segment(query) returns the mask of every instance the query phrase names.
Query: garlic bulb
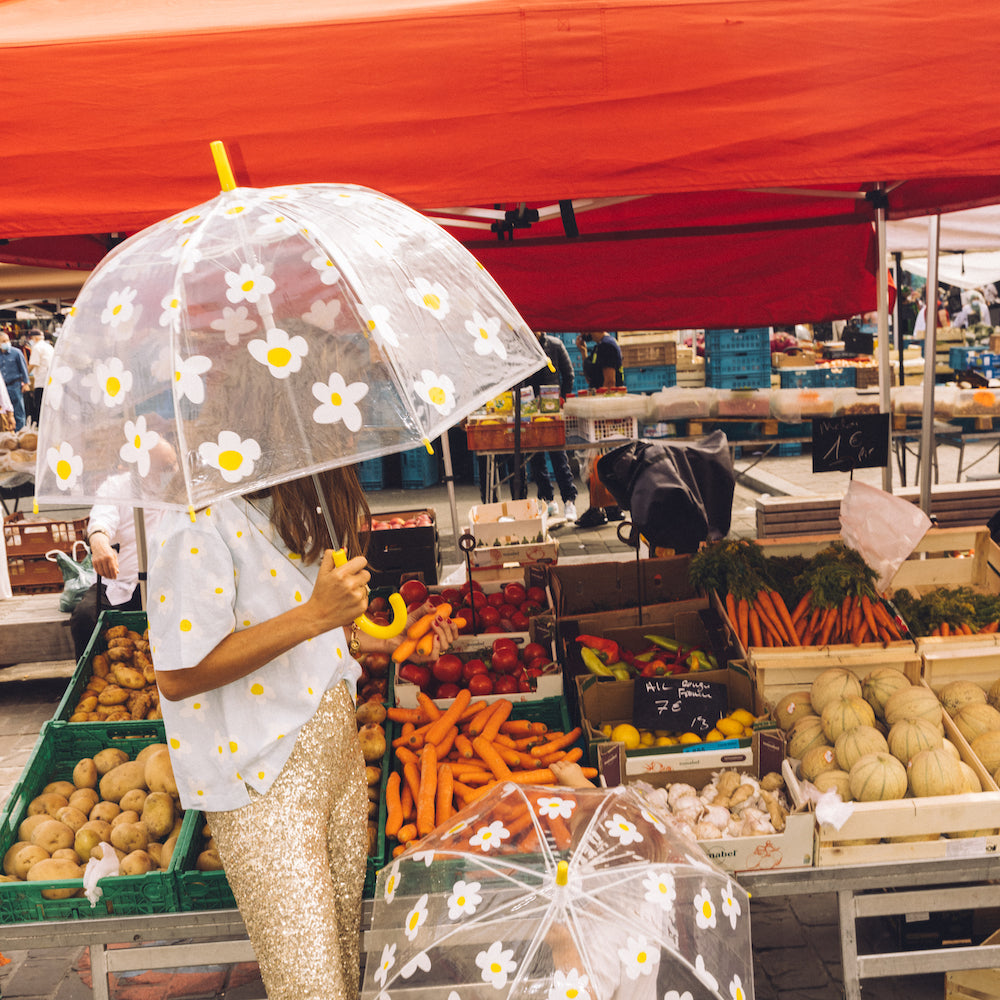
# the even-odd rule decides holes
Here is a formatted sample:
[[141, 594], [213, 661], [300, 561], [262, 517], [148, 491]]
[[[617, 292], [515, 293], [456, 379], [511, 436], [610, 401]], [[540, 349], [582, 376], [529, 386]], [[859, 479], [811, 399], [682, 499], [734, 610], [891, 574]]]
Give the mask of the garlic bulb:
[[723, 835], [723, 830], [718, 826], [710, 822], [700, 821], [694, 828], [695, 836], [697, 840], [712, 840], [721, 839]]
[[670, 786], [667, 792], [667, 801], [671, 808], [673, 808], [677, 800], [685, 796], [692, 795], [697, 796], [697, 791], [689, 784], [679, 782]]

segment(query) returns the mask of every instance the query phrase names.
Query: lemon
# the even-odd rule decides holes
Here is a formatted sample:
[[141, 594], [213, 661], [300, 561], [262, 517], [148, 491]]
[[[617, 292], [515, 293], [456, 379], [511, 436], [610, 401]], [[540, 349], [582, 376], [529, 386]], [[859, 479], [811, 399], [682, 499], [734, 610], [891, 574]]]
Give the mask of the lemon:
[[610, 739], [612, 734], [613, 728], [610, 724], [605, 724], [601, 726], [601, 732], [605, 737]]
[[664, 735], [660, 736], [656, 736], [655, 739], [654, 746], [660, 747], [676, 745], [677, 741], [674, 737]]
[[710, 731], [704, 738], [705, 742], [714, 742], [722, 740], [726, 738], [724, 734], [717, 728]]
[[654, 746], [655, 736], [651, 731], [643, 730], [640, 733], [640, 745], [644, 747]]
[[627, 750], [637, 749], [641, 744], [641, 737], [637, 728], [631, 724], [623, 723], [613, 727], [610, 735], [610, 739], [615, 742], [622, 742]]
[[729, 717], [744, 726], [751, 726], [756, 721], [755, 716], [745, 709], [741, 708], [737, 708], [730, 712]]
[[702, 738], [698, 735], [690, 731], [684, 733], [679, 737], [678, 742], [683, 745], [688, 745], [700, 743], [702, 742]]
[[744, 727], [743, 723], [737, 721], [731, 716], [729, 717], [720, 719], [716, 724], [715, 729], [726, 736], [742, 736]]

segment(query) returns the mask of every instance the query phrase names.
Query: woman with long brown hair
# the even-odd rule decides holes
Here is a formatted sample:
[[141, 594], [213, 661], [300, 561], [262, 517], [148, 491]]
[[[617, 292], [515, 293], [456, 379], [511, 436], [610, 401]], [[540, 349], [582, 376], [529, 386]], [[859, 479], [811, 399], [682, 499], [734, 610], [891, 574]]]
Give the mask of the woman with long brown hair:
[[[362, 651], [388, 651], [391, 640], [375, 640], [353, 629], [353, 620], [366, 610], [369, 575], [359, 544], [359, 526], [371, 518], [353, 467], [323, 472], [320, 477], [339, 543], [350, 556], [344, 566], [334, 566], [330, 539], [311, 477], [277, 485], [266, 491], [213, 504], [195, 515], [171, 514], [164, 517], [151, 550], [148, 609], [152, 648], [170, 754], [182, 806], [203, 810], [255, 951], [270, 1000], [351, 1000], [358, 991], [361, 899], [367, 851], [367, 789], [352, 700], [360, 668], [355, 658]], [[434, 656], [456, 637], [453, 626], [443, 621], [436, 624]]]

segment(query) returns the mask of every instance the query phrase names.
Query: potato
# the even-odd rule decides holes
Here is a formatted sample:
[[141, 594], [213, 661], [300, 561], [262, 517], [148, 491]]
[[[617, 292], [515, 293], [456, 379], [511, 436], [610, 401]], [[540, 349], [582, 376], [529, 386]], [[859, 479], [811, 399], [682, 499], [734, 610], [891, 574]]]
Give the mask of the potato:
[[366, 763], [380, 762], [384, 757], [386, 750], [386, 743], [385, 732], [382, 726], [376, 723], [369, 723], [364, 725], [359, 729], [358, 734], [363, 755]]
[[28, 872], [34, 865], [49, 858], [49, 854], [42, 848], [36, 845], [29, 844], [18, 852], [13, 859], [10, 873], [20, 880], [26, 880]]
[[161, 867], [165, 869], [169, 867], [173, 852], [176, 846], [178, 839], [178, 835], [172, 833], [163, 844], [161, 854]]
[[74, 848], [62, 848], [52, 853], [51, 857], [58, 860], [69, 860], [77, 864], [85, 863], [76, 852]]
[[159, 751], [167, 749], [167, 743], [158, 742], [147, 745], [134, 757], [135, 761], [141, 763], [145, 766], [148, 759]]
[[173, 797], [165, 792], [150, 792], [146, 798], [141, 815], [141, 820], [148, 830], [151, 838], [155, 840], [161, 840], [171, 832], [174, 826], [175, 818], [175, 809]]
[[112, 663], [112, 675], [121, 688], [134, 691], [140, 690], [146, 686], [146, 680], [142, 672], [134, 668], [123, 663]]
[[13, 843], [4, 854], [2, 865], [3, 874], [9, 875], [13, 875], [13, 860], [18, 851], [24, 847], [31, 846], [29, 841], [18, 840]]
[[103, 841], [109, 842], [111, 827], [110, 822], [102, 819], [96, 819], [92, 817], [80, 830], [92, 830], [96, 832]]
[[86, 757], [78, 761], [74, 768], [72, 776], [73, 782], [77, 789], [82, 789], [87, 788], [96, 789], [100, 775], [95, 758]]
[[100, 800], [99, 795], [95, 788], [80, 788], [69, 797], [69, 806], [76, 808], [88, 815], [93, 808]]
[[98, 696], [98, 701], [99, 705], [110, 706], [114, 706], [123, 704], [127, 701], [129, 693], [128, 689], [123, 688], [116, 684], [110, 684], [102, 690]]
[[92, 680], [95, 678], [103, 679], [109, 674], [109, 661], [107, 657], [104, 653], [98, 653], [93, 657], [91, 665], [93, 676]]
[[164, 748], [149, 756], [145, 762], [144, 774], [145, 784], [150, 792], [164, 792], [177, 798], [178, 791], [172, 768], [168, 750]]
[[125, 638], [129, 636], [130, 629], [124, 625], [110, 626], [104, 630], [102, 637], [106, 643], [110, 644], [112, 640], [116, 639]]
[[368, 765], [366, 768], [366, 783], [369, 788], [376, 787], [380, 784], [382, 773], [381, 768], [373, 765]]
[[28, 805], [27, 816], [46, 815], [54, 819], [59, 810], [68, 805], [68, 798], [62, 794], [51, 792], [43, 792], [32, 799]]
[[[27, 874], [27, 881], [49, 881], [69, 879], [82, 879], [83, 869], [79, 864], [63, 859], [55, 859], [49, 858], [38, 862], [31, 867]], [[42, 897], [48, 899], [62, 899], [71, 897], [77, 892], [79, 887], [43, 890]]]
[[124, 763], [129, 760], [128, 754], [118, 748], [110, 747], [98, 752], [93, 759], [98, 775], [102, 776], [114, 768]]
[[109, 824], [121, 811], [119, 804], [115, 802], [101, 800], [96, 804], [89, 814], [89, 820], [99, 820]]
[[120, 864], [120, 875], [143, 875], [153, 870], [156, 866], [153, 860], [146, 850], [139, 849], [129, 852]]
[[35, 827], [30, 836], [31, 843], [42, 848], [51, 856], [54, 851], [63, 848], [72, 847], [75, 840], [76, 832], [64, 823], [50, 818], [45, 822]]
[[88, 815], [72, 805], [68, 805], [59, 811], [55, 818], [69, 827], [76, 833], [88, 820]]
[[123, 823], [112, 828], [110, 844], [115, 848], [128, 854], [134, 851], [140, 850], [144, 851], [149, 841], [149, 835], [147, 829], [141, 823], [135, 822], [133, 823]]
[[360, 726], [371, 723], [384, 724], [386, 717], [386, 708], [381, 702], [373, 701], [367, 701], [357, 706], [355, 714], [357, 723]]
[[138, 812], [134, 810], [126, 811], [123, 810], [111, 820], [111, 828], [113, 830], [117, 826], [123, 823], [138, 823], [140, 818]]
[[69, 781], [54, 781], [47, 784], [43, 789], [43, 793], [60, 795], [67, 798], [75, 791], [75, 785]]
[[99, 789], [102, 799], [113, 802], [118, 803], [126, 792], [136, 788], [145, 788], [144, 768], [141, 763], [134, 761], [127, 761], [113, 768], [102, 776], [99, 783]]
[[223, 870], [223, 865], [217, 851], [211, 850], [204, 850], [197, 857], [195, 865], [196, 869], [200, 871], [219, 871]]
[[141, 813], [146, 798], [148, 794], [144, 788], [134, 788], [125, 793], [119, 802], [120, 808], [124, 811], [133, 811], [137, 813]]
[[377, 853], [378, 833], [377, 824], [369, 822], [367, 826], [368, 842], [368, 854], [373, 856]]
[[147, 846], [146, 852], [152, 860], [155, 867], [162, 868], [162, 860], [163, 844], [156, 841], [150, 841]]
[[43, 823], [50, 821], [52, 818], [46, 812], [32, 816], [27, 816], [20, 824], [18, 830], [18, 840], [32, 842], [32, 833], [34, 829]]
[[90, 858], [93, 850], [103, 839], [99, 831], [93, 828], [82, 828], [77, 832], [74, 844], [74, 849], [77, 855], [85, 862]]

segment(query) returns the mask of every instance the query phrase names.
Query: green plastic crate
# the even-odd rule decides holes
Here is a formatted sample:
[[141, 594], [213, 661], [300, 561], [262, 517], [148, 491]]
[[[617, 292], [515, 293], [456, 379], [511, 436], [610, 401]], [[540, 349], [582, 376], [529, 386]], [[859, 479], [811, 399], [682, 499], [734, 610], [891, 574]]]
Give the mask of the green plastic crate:
[[[93, 674], [92, 666], [95, 655], [106, 650], [107, 645], [103, 638], [104, 630], [122, 624], [134, 632], [143, 633], [147, 626], [146, 612], [134, 611], [127, 612], [111, 610], [105, 610], [100, 615], [92, 635], [84, 652], [79, 661], [67, 688], [55, 711], [53, 721], [68, 721], [73, 712], [83, 691]], [[119, 723], [132, 727], [140, 727], [146, 724], [145, 719], [137, 722]], [[103, 725], [104, 723], [75, 722], [73, 726]]]
[[[0, 857], [16, 842], [19, 825], [25, 817], [31, 800], [51, 781], [71, 779], [73, 768], [81, 758], [91, 757], [106, 747], [119, 747], [132, 758], [147, 745], [165, 742], [163, 724], [158, 719], [141, 723], [91, 723], [83, 725], [52, 721], [44, 725], [28, 763], [0, 818]], [[44, 890], [83, 886], [81, 880], [67, 880], [28, 882], [0, 882], [0, 925], [43, 920], [60, 920], [177, 912], [177, 896], [174, 874], [175, 858], [166, 872], [151, 872], [141, 876], [118, 876], [101, 879], [103, 895], [95, 907], [83, 896], [57, 900], [44, 899]]]

